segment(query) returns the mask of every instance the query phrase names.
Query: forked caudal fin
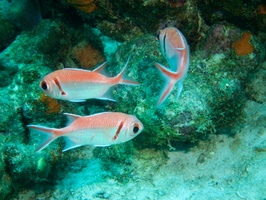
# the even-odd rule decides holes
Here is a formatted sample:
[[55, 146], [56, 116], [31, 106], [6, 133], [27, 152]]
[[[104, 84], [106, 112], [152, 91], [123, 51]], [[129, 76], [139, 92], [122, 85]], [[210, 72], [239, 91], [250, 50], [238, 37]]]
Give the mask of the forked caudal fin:
[[35, 133], [44, 135], [47, 136], [42, 139], [38, 147], [35, 151], [36, 152], [38, 152], [45, 148], [47, 146], [54, 140], [59, 137], [55, 132], [58, 130], [56, 129], [48, 128], [40, 126], [30, 125], [26, 126], [33, 132], [31, 133]]
[[161, 74], [167, 81], [165, 86], [161, 93], [160, 97], [158, 101], [157, 106], [161, 105], [167, 98], [173, 89], [174, 85], [178, 82], [178, 91], [177, 98], [179, 97], [183, 87], [183, 79], [181, 79], [181, 75], [177, 73], [173, 72], [162, 65], [158, 63], [154, 63], [156, 67], [157, 67]]
[[[63, 152], [83, 145], [86, 144], [86, 141], [78, 140], [73, 140], [73, 138], [70, 138], [64, 135], [62, 130], [60, 129], [48, 128], [46, 127], [31, 125], [26, 126], [29, 128], [32, 133], [45, 135], [46, 137], [43, 138], [40, 143], [38, 147], [35, 151], [35, 152], [39, 152], [40, 151], [50, 144], [50, 143], [56, 139], [61, 136], [65, 136], [64, 138], [66, 143], [64, 149], [61, 151]], [[65, 117], [66, 115], [68, 120], [68, 125], [72, 123], [76, 120], [80, 118], [82, 116], [66, 113], [64, 113]]]
[[121, 84], [137, 85], [140, 85], [140, 83], [136, 82], [132, 79], [128, 77], [125, 75], [125, 71], [127, 67], [130, 57], [129, 57], [123, 69], [115, 78], [119, 80], [118, 82]]

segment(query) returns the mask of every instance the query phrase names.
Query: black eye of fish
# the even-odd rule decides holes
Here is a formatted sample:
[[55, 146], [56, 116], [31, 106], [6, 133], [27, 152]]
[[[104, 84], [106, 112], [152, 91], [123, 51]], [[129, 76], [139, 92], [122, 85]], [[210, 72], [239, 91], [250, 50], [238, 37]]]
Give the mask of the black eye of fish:
[[47, 90], [48, 88], [48, 87], [45, 81], [44, 80], [41, 84], [41, 88], [44, 90]]
[[166, 53], [166, 49], [165, 45], [167, 44], [165, 44], [166, 38], [166, 33], [163, 38], [163, 43], [164, 53]]
[[159, 39], [160, 33], [158, 33], [156, 37], [156, 40], [159, 41]]
[[139, 131], [139, 127], [137, 126], [136, 125], [133, 129], [133, 132], [136, 133]]

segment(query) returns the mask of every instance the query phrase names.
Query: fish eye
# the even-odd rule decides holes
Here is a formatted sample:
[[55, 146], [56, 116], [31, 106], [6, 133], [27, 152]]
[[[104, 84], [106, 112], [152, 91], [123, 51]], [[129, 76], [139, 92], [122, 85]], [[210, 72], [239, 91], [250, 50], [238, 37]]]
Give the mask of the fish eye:
[[133, 128], [133, 133], [136, 134], [139, 130], [139, 128], [137, 124], [135, 124], [135, 126]]
[[159, 40], [160, 33], [157, 33], [156, 40], [156, 41], [160, 41]]
[[48, 86], [46, 82], [44, 81], [41, 82], [41, 87], [43, 90], [47, 90], [48, 88]]

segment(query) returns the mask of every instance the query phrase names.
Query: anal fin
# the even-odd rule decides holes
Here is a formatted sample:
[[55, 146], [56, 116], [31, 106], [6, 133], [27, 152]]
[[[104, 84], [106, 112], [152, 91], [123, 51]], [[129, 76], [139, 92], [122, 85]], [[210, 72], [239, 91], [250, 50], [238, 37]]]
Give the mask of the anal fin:
[[113, 102], [117, 101], [113, 98], [112, 89], [113, 88], [109, 88], [106, 92], [107, 93], [103, 93], [105, 94], [100, 97], [96, 99], [106, 100], [115, 101]]
[[68, 100], [71, 102], [85, 102], [87, 100]]
[[64, 149], [61, 151], [64, 152], [68, 150], [82, 146], [83, 146], [83, 144], [79, 144], [79, 143], [74, 141], [67, 137], [64, 138], [66, 143]]

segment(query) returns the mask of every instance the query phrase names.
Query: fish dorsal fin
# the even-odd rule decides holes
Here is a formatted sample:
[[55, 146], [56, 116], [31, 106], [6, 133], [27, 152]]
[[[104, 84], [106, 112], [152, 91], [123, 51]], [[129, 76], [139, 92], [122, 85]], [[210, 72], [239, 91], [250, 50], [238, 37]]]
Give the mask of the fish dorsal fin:
[[84, 71], [90, 72], [92, 70], [88, 70], [77, 68], [65, 68], [61, 70], [66, 70], [79, 71], [83, 71], [86, 72]]
[[100, 65], [100, 66], [93, 70], [93, 72], [96, 72], [103, 75], [107, 76], [108, 75], [106, 71], [105, 72], [105, 67], [107, 63], [108, 62], [105, 62]]
[[81, 117], [83, 116], [81, 116], [68, 113], [64, 113], [64, 114], [67, 118], [67, 125], [71, 124], [72, 122]]

